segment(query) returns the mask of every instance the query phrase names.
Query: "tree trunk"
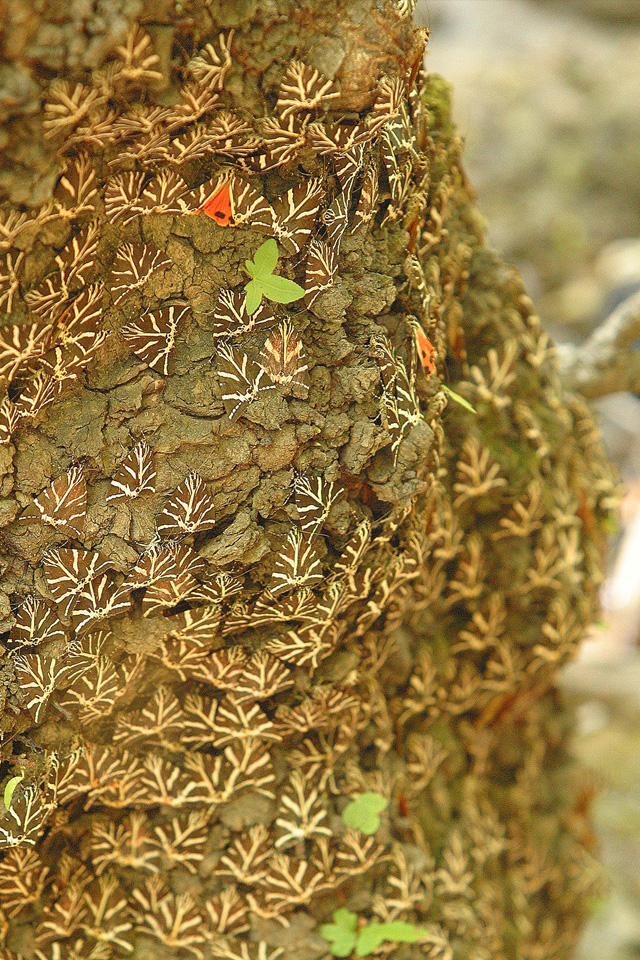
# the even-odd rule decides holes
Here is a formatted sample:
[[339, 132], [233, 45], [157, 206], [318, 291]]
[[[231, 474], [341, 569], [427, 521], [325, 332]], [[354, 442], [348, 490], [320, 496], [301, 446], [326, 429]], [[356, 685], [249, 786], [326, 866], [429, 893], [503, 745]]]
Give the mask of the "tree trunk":
[[[590, 789], [569, 755], [570, 722], [553, 682], [593, 615], [613, 487], [585, 404], [563, 393], [551, 348], [517, 275], [486, 248], [450, 119], [447, 86], [420, 68], [426, 36], [411, 26], [409, 0], [111, 2], [89, 16], [80, 4], [27, 10], [21, 0], [6, 0], [5, 145], [0, 185], [9, 199], [0, 222], [0, 302], [5, 311], [0, 358], [5, 393], [0, 412], [3, 786], [8, 809], [0, 823], [1, 949], [5, 958], [214, 958], [311, 960], [336, 954], [495, 960], [560, 960], [571, 956], [597, 875], [588, 818]], [[303, 292], [263, 277], [270, 271], [301, 286]]]

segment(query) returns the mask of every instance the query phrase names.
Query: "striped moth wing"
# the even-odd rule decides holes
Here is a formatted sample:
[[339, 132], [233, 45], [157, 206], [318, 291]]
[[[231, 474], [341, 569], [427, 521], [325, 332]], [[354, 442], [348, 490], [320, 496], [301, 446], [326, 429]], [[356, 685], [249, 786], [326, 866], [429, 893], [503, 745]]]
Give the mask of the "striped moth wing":
[[216, 522], [214, 502], [202, 478], [193, 470], [172, 493], [157, 521], [157, 531], [160, 536], [176, 538], [205, 531], [214, 527]]
[[138, 320], [124, 326], [121, 331], [122, 336], [136, 355], [152, 369], [166, 376], [169, 372], [171, 359], [175, 346], [178, 325], [189, 311], [189, 306], [172, 304], [143, 314]]
[[112, 279], [111, 292], [114, 304], [118, 305], [136, 289], [141, 289], [155, 272], [164, 267], [171, 265], [171, 259], [159, 250], [142, 243], [126, 243], [121, 245], [117, 252], [111, 275]]
[[271, 333], [264, 345], [260, 359], [260, 364], [262, 368], [273, 382], [285, 387], [289, 391], [295, 391], [298, 396], [305, 399], [308, 394], [309, 388], [307, 375], [308, 367], [302, 349], [302, 343], [290, 321], [285, 320]]
[[327, 482], [321, 477], [310, 479], [303, 475], [297, 475], [294, 481], [295, 500], [302, 531], [310, 541], [318, 534], [328, 517], [332, 508], [345, 495], [345, 488], [341, 485], [332, 481]]
[[76, 537], [82, 536], [87, 507], [87, 487], [82, 468], [78, 466], [73, 466], [35, 498], [32, 505], [22, 513], [25, 518], [37, 518], [61, 532]]
[[292, 529], [289, 533], [283, 547], [279, 552], [272, 576], [271, 593], [275, 596], [296, 590], [305, 589], [310, 589], [321, 584], [324, 578], [321, 560], [316, 546], [305, 538], [300, 530]]
[[111, 484], [106, 500], [111, 502], [123, 499], [135, 499], [145, 492], [155, 493], [155, 486], [156, 472], [153, 463], [151, 449], [146, 441], [142, 440], [135, 446], [120, 464], [111, 480]]

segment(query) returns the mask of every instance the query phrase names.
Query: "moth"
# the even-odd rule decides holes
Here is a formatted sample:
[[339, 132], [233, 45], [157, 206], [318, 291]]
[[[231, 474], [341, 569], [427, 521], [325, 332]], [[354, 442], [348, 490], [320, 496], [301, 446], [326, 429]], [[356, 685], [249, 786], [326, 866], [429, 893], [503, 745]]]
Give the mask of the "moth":
[[179, 485], [174, 491], [157, 520], [157, 531], [160, 536], [179, 537], [206, 531], [213, 528], [216, 522], [214, 500], [208, 492], [202, 478], [193, 470]]
[[420, 362], [423, 368], [428, 376], [435, 372], [435, 348], [425, 333], [419, 322], [412, 319], [409, 323]]
[[95, 114], [79, 125], [73, 133], [65, 141], [65, 149], [70, 150], [81, 150], [98, 151], [116, 140], [115, 124], [117, 117], [115, 111], [109, 109]]
[[7, 383], [11, 383], [17, 375], [32, 371], [35, 364], [47, 349], [52, 328], [52, 324], [37, 321], [29, 325], [19, 326], [14, 324], [11, 328], [0, 329], [0, 375]]
[[183, 212], [187, 214], [195, 214], [203, 212], [221, 226], [229, 226], [232, 216], [231, 192], [230, 181], [228, 177], [224, 176], [213, 181], [203, 184], [182, 197], [181, 204]]
[[90, 338], [84, 338], [83, 342], [77, 345], [69, 344], [65, 347], [57, 346], [46, 354], [42, 361], [43, 366], [46, 371], [46, 378], [50, 383], [54, 399], [59, 396], [66, 384], [77, 380], [86, 372], [89, 361], [105, 341], [108, 335], [107, 331], [101, 331]]
[[168, 131], [171, 132], [183, 126], [197, 122], [206, 115], [216, 109], [219, 103], [219, 96], [216, 90], [207, 85], [196, 80], [182, 85], [180, 89], [181, 103], [171, 107], [165, 122]]
[[334, 199], [326, 211], [323, 217], [328, 241], [332, 248], [339, 252], [340, 243], [348, 225], [348, 203], [345, 194], [341, 194]]
[[11, 442], [13, 436], [22, 418], [22, 413], [13, 401], [6, 395], [0, 403], [0, 445], [5, 445]]
[[76, 347], [82, 353], [87, 353], [94, 341], [101, 335], [100, 326], [103, 312], [102, 303], [103, 287], [102, 283], [96, 283], [83, 288], [61, 315], [56, 324], [51, 340], [57, 345], [64, 347]]
[[243, 584], [242, 579], [227, 573], [220, 573], [202, 585], [202, 598], [212, 604], [221, 604], [227, 601], [241, 592]]
[[371, 134], [363, 124], [357, 124], [351, 127], [343, 125], [326, 126], [317, 122], [309, 125], [309, 139], [312, 147], [322, 156], [331, 156], [340, 185], [346, 196], [350, 197], [355, 180], [364, 166], [366, 154], [365, 146], [371, 138]]
[[152, 134], [159, 131], [165, 122], [168, 115], [168, 108], [149, 104], [137, 103], [132, 106], [130, 112], [121, 114], [114, 124], [118, 140], [124, 140], [132, 138], [136, 139], [142, 136]]
[[273, 202], [273, 213], [274, 219], [270, 231], [282, 244], [289, 253], [298, 253], [307, 242], [315, 225], [316, 219], [324, 193], [321, 181], [317, 179], [312, 179], [298, 185]]
[[306, 397], [309, 390], [308, 382], [305, 375], [308, 369], [302, 350], [302, 343], [298, 337], [291, 322], [285, 319], [270, 335], [266, 341], [260, 356], [260, 365], [272, 381], [288, 389], [298, 388], [300, 395]]
[[131, 607], [130, 591], [119, 589], [108, 574], [103, 574], [87, 582], [71, 601], [69, 608], [73, 626], [77, 634], [81, 634], [103, 620], [112, 618], [123, 613]]
[[293, 686], [294, 681], [290, 670], [274, 657], [265, 651], [259, 651], [250, 658], [233, 688], [238, 701], [243, 703], [265, 700]]
[[34, 378], [30, 381], [17, 398], [15, 404], [15, 409], [19, 419], [33, 419], [44, 409], [53, 403], [59, 393], [60, 384], [43, 371], [39, 371]]
[[35, 653], [27, 653], [15, 657], [14, 662], [20, 689], [26, 694], [26, 706], [36, 723], [39, 723], [51, 696], [65, 678], [68, 669], [58, 658], [46, 659]]
[[351, 228], [352, 233], [369, 224], [374, 217], [377, 209], [379, 192], [378, 182], [379, 178], [378, 163], [371, 161], [366, 166], [363, 174], [359, 198]]
[[87, 487], [82, 467], [73, 466], [34, 499], [33, 504], [24, 511], [23, 516], [28, 518], [35, 517], [52, 526], [59, 531], [77, 537], [81, 537], [83, 530], [87, 507]]
[[138, 210], [142, 215], [155, 214], [181, 214], [182, 208], [181, 199], [187, 191], [187, 186], [182, 178], [172, 171], [163, 171], [144, 186], [138, 200]]
[[129, 29], [124, 43], [116, 47], [117, 58], [110, 78], [117, 88], [143, 87], [163, 82], [163, 75], [157, 68], [160, 64], [160, 58], [153, 50], [151, 38], [148, 33], [137, 24], [132, 24]]
[[135, 446], [120, 464], [112, 478], [110, 487], [106, 499], [107, 503], [123, 499], [135, 499], [146, 492], [155, 494], [155, 486], [156, 472], [153, 465], [151, 449], [146, 441], [142, 440]]
[[165, 579], [159, 580], [148, 587], [143, 598], [142, 605], [143, 616], [148, 617], [159, 611], [172, 608], [189, 598], [194, 591], [199, 585], [197, 579], [191, 574], [187, 572], [182, 572]]
[[78, 670], [59, 701], [62, 709], [73, 710], [82, 726], [98, 722], [111, 715], [122, 688], [122, 680], [113, 662], [105, 657], [96, 656], [89, 662], [83, 662], [84, 658], [70, 657], [70, 662], [74, 667], [78, 662]]
[[259, 170], [264, 171], [270, 170], [286, 164], [293, 160], [306, 143], [306, 134], [308, 123], [307, 116], [301, 119], [296, 115], [290, 115], [286, 119], [273, 116], [262, 119], [259, 123], [261, 138], [262, 152], [255, 162]]
[[214, 118], [208, 122], [204, 130], [204, 135], [207, 147], [207, 154], [211, 153], [227, 157], [232, 160], [237, 157], [242, 158], [247, 156], [256, 151], [259, 142], [255, 135], [252, 127], [244, 120], [226, 109], [218, 112]]
[[309, 111], [325, 105], [340, 96], [334, 82], [325, 77], [316, 69], [310, 67], [303, 62], [295, 59], [288, 66], [279, 87], [276, 108], [281, 117], [285, 119], [289, 116], [302, 110]]
[[65, 547], [46, 551], [43, 558], [43, 570], [48, 588], [55, 601], [63, 606], [65, 616], [74, 600], [91, 581], [110, 569], [110, 562], [97, 552]]
[[170, 360], [175, 347], [177, 327], [189, 310], [189, 305], [169, 305], [155, 310], [144, 313], [138, 320], [124, 326], [120, 332], [135, 354], [151, 368], [160, 372], [166, 376], [169, 372]]
[[80, 83], [73, 85], [69, 81], [61, 79], [55, 79], [49, 87], [49, 97], [44, 106], [44, 118], [43, 125], [45, 132], [45, 138], [49, 139], [61, 135], [70, 135], [93, 112], [104, 102], [104, 97], [99, 90]]
[[179, 167], [195, 160], [207, 157], [210, 152], [210, 142], [205, 129], [202, 124], [189, 129], [180, 135], [173, 137], [167, 150], [168, 157], [174, 167]]
[[306, 263], [305, 278], [305, 303], [310, 309], [322, 294], [333, 285], [337, 271], [338, 259], [335, 247], [331, 243], [313, 239], [309, 247], [309, 251]]
[[[385, 76], [381, 80], [373, 106], [366, 119], [368, 131], [371, 137], [378, 135], [387, 124], [399, 115], [404, 104], [405, 96], [405, 84], [401, 78]], [[403, 123], [406, 129], [411, 129], [405, 107]]]
[[224, 86], [224, 80], [232, 62], [230, 50], [235, 31], [231, 30], [227, 35], [221, 33], [218, 38], [218, 50], [213, 44], [209, 43], [187, 64], [187, 70], [197, 80], [214, 90], [221, 90]]
[[309, 540], [313, 540], [320, 531], [335, 504], [344, 497], [346, 491], [343, 486], [332, 481], [326, 483], [321, 476], [312, 480], [304, 475], [297, 475], [294, 480], [295, 500], [301, 527], [303, 533]]
[[19, 212], [12, 210], [0, 211], [0, 249], [6, 249], [12, 247], [19, 236], [33, 221], [30, 215], [24, 212]]
[[272, 576], [271, 592], [274, 596], [294, 590], [305, 588], [312, 588], [320, 584], [324, 580], [322, 565], [317, 548], [313, 543], [304, 538], [301, 532], [294, 528], [289, 532], [284, 546], [278, 555]]
[[370, 521], [366, 518], [360, 522], [348, 541], [334, 567], [334, 571], [337, 576], [344, 577], [350, 582], [358, 570], [371, 541], [372, 526]]
[[109, 167], [115, 167], [132, 163], [136, 166], [153, 167], [170, 159], [172, 144], [169, 134], [163, 130], [157, 130], [140, 135], [125, 149], [120, 152], [109, 161]]
[[321, 661], [327, 657], [332, 651], [331, 643], [327, 639], [323, 638], [313, 626], [304, 626], [297, 630], [289, 629], [282, 637], [275, 637], [265, 643], [265, 648], [279, 659], [296, 665], [309, 667], [315, 670]]
[[104, 196], [105, 212], [109, 220], [114, 221], [119, 220], [125, 225], [135, 219], [141, 212], [139, 201], [146, 178], [146, 174], [142, 171], [135, 171], [117, 175], [109, 179], [107, 183]]
[[410, 373], [401, 359], [397, 357], [389, 345], [380, 337], [377, 344], [380, 354], [379, 360], [383, 390], [381, 400], [381, 417], [383, 426], [390, 435], [392, 441], [391, 448], [394, 455], [394, 463], [397, 463], [401, 442], [406, 434], [423, 419], [420, 409], [420, 403], [415, 390], [415, 371], [412, 364]]
[[303, 182], [290, 190], [270, 204], [260, 192], [250, 184], [235, 177], [230, 182], [230, 191], [232, 215], [234, 224], [238, 225], [246, 223], [253, 229], [276, 237], [290, 254], [296, 253], [300, 251], [308, 239], [314, 226], [324, 192], [320, 179], [314, 179]]
[[94, 266], [99, 244], [98, 226], [93, 223], [81, 231], [55, 258], [56, 271], [39, 285], [26, 294], [25, 299], [30, 309], [40, 316], [45, 316], [49, 319], [56, 319], [64, 309], [69, 299], [85, 285]]
[[272, 230], [275, 216], [273, 209], [264, 196], [254, 187], [249, 183], [233, 175], [229, 180], [231, 209], [234, 225], [240, 225], [247, 223], [252, 229], [258, 229], [263, 232]]
[[202, 208], [202, 212], [221, 226], [228, 226], [231, 220], [232, 213], [230, 187], [228, 183], [224, 183], [204, 204]]
[[252, 314], [248, 314], [246, 308], [246, 298], [245, 293], [222, 288], [212, 312], [213, 322], [212, 333], [214, 337], [235, 338], [248, 333], [257, 328], [270, 325], [274, 322], [274, 318], [264, 302]]
[[264, 592], [257, 600], [250, 613], [245, 619], [243, 626], [249, 626], [253, 628], [274, 623], [287, 623], [292, 621], [313, 622], [315, 618], [316, 599], [309, 590], [302, 589], [291, 597], [285, 597], [277, 601], [269, 591]]
[[274, 383], [263, 382], [267, 375], [261, 366], [248, 358], [246, 354], [240, 353], [233, 348], [222, 343], [219, 349], [218, 374], [223, 383], [222, 399], [230, 419], [232, 420], [241, 415], [249, 405], [256, 401], [263, 392], [276, 388]]
[[158, 250], [141, 243], [125, 243], [118, 249], [112, 271], [112, 284], [111, 289], [114, 305], [118, 305], [136, 289], [141, 289], [155, 272], [164, 267], [172, 265], [170, 258]]
[[23, 601], [16, 614], [16, 620], [9, 633], [9, 640], [13, 645], [20, 646], [38, 645], [47, 642], [64, 640], [66, 636], [64, 626], [54, 610], [43, 600], [34, 596], [29, 596]]
[[211, 646], [220, 636], [221, 614], [219, 606], [215, 605], [198, 610], [187, 610], [181, 616], [181, 623], [171, 631], [171, 636], [198, 648]]
[[96, 200], [98, 196], [98, 190], [95, 170], [88, 155], [83, 155], [69, 163], [60, 176], [53, 192], [53, 207], [56, 215], [61, 218], [71, 220], [84, 216], [94, 215], [96, 211]]
[[25, 256], [24, 250], [16, 252], [8, 252], [4, 254], [3, 262], [0, 266], [0, 308], [3, 308], [7, 313], [11, 313], [13, 305], [14, 296], [19, 292], [20, 288], [19, 272]]
[[205, 561], [194, 551], [184, 545], [157, 543], [148, 548], [127, 576], [122, 586], [132, 590], [147, 587], [162, 580], [167, 579], [184, 572], [190, 573], [201, 572], [206, 566]]

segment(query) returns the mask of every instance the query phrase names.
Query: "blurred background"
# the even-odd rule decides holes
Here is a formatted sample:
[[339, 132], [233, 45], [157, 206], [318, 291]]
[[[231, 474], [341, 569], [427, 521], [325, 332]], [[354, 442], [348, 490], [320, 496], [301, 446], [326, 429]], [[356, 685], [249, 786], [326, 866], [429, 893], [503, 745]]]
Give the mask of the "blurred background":
[[[547, 328], [558, 342], [580, 344], [628, 295], [640, 289], [640, 0], [418, 0], [417, 21], [431, 28], [427, 65], [454, 85], [454, 115], [466, 142], [466, 168], [475, 187], [492, 244], [521, 271]], [[576, 707], [578, 722], [575, 750], [602, 787], [593, 809], [606, 873], [606, 894], [596, 904], [581, 947], [580, 960], [640, 960], [640, 396], [619, 392], [593, 402], [605, 443], [625, 485], [618, 536], [612, 546], [608, 576], [603, 595], [603, 619], [565, 673], [562, 685]]]

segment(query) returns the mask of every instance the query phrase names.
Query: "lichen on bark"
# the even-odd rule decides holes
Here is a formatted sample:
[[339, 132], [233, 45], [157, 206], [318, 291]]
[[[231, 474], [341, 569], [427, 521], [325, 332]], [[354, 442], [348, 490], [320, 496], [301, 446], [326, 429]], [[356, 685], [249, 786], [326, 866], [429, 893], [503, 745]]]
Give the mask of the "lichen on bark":
[[[6, 958], [162, 956], [309, 960], [329, 954], [318, 928], [344, 903], [364, 920], [409, 920], [428, 931], [417, 945], [380, 947], [398, 958], [569, 958], [594, 878], [593, 844], [568, 747], [570, 724], [553, 686], [556, 669], [572, 655], [593, 613], [612, 485], [587, 409], [562, 390], [552, 350], [517, 275], [485, 247], [442, 81], [419, 70], [425, 36], [412, 28], [404, 2], [139, 5], [130, 34], [105, 19], [103, 45], [85, 29], [72, 48], [64, 39], [75, 20], [45, 6], [14, 56], [39, 94], [26, 129], [47, 134], [28, 148], [16, 105], [3, 185], [15, 204], [3, 213], [2, 253], [18, 276], [11, 307], [22, 341], [33, 323], [52, 323], [45, 346], [6, 370], [0, 467], [3, 782], [23, 776], [3, 821], [1, 944]], [[289, 191], [318, 178], [324, 194], [313, 237], [333, 247], [337, 269], [318, 298], [286, 309], [308, 365], [308, 387], [298, 393], [278, 383], [232, 417], [222, 378], [223, 358], [215, 311], [221, 288], [243, 293], [243, 264], [264, 241], [264, 211], [246, 216], [245, 183], [275, 207]], [[166, 376], [133, 353], [123, 331], [147, 312], [177, 302], [188, 306]], [[303, 60], [332, 94], [311, 109], [294, 109], [295, 143], [286, 163], [277, 163], [266, 117], [286, 126], [286, 97], [280, 84], [293, 60]], [[77, 529], [52, 524], [41, 508], [48, 486], [77, 466], [87, 486], [86, 515]], [[112, 498], [112, 481], [123, 460], [144, 440], [150, 447], [155, 479], [139, 496]], [[174, 537], [161, 533], [195, 471], [214, 520]], [[170, 260], [119, 301], [118, 256], [127, 242]], [[301, 476], [343, 489], [313, 537], [305, 531], [298, 498]], [[390, 803], [374, 838], [346, 828], [340, 815], [350, 797], [377, 791]], [[92, 283], [100, 285], [99, 339], [77, 351], [66, 316]], [[279, 221], [280, 273], [306, 285], [307, 243], [288, 244]], [[95, 573], [71, 597], [60, 595], [60, 550]], [[311, 572], [296, 568], [301, 589], [279, 590], [290, 542], [311, 550]], [[245, 129], [184, 158], [184, 145], [211, 137], [223, 111], [232, 111]], [[222, 183], [228, 184], [236, 224], [222, 229], [203, 211]], [[236, 338], [233, 347], [251, 363], [262, 363], [269, 326]], [[61, 189], [53, 164], [76, 184], [77, 163], [94, 176], [91, 198]], [[121, 608], [88, 621], [104, 579]], [[368, 221], [356, 212], [370, 169], [379, 194]], [[58, 631], [51, 640], [25, 626], [28, 603]], [[416, 323], [434, 348], [434, 372], [417, 362]], [[21, 155], [32, 175], [25, 195], [13, 193]], [[50, 377], [56, 388], [38, 410], [30, 398]], [[343, 198], [346, 230], [336, 242], [332, 225]], [[89, 235], [96, 243], [84, 260], [70, 244]], [[166, 174], [178, 193], [158, 195], [154, 179]], [[449, 401], [448, 385], [475, 407], [475, 414]], [[170, 563], [163, 576], [148, 573], [158, 556]], [[125, 184], [124, 203], [114, 203], [115, 183]], [[354, 150], [339, 140], [358, 132]]]

